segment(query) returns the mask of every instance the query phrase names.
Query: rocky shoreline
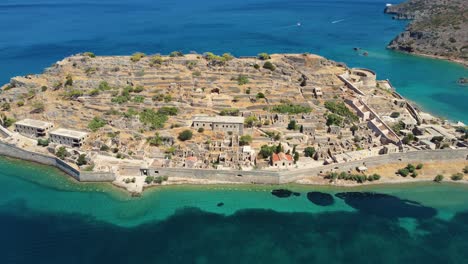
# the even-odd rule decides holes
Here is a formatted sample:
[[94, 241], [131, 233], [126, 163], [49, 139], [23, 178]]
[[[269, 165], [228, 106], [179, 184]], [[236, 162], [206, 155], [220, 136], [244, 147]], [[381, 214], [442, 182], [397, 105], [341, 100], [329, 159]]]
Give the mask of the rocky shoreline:
[[388, 44], [387, 48], [413, 54], [448, 60], [468, 66], [468, 46], [466, 46], [468, 35], [468, 23], [466, 18], [468, 14], [466, 1], [458, 0], [443, 1], [441, 0], [432, 1], [416, 0], [410, 0], [397, 5], [386, 6], [384, 13], [393, 15], [392, 19], [403, 20], [412, 20], [403, 32], [398, 35]]

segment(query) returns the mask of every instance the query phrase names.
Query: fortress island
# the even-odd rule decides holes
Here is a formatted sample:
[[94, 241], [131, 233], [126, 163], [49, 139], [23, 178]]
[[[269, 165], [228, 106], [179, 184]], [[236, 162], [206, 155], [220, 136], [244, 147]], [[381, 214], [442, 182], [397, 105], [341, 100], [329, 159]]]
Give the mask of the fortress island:
[[261, 54], [257, 56], [236, 58], [229, 54], [185, 54], [174, 52], [167, 56], [136, 53], [131, 56], [98, 56], [88, 52], [69, 57], [52, 65], [41, 74], [15, 77], [0, 90], [0, 155], [8, 156], [55, 166], [80, 181], [94, 181], [111, 182], [133, 193], [141, 193], [146, 187], [170, 184], [204, 184], [233, 183], [276, 184], [289, 183], [353, 185], [380, 182], [407, 182], [433, 179], [466, 182], [463, 178], [468, 171], [468, 129], [461, 123], [454, 124], [423, 112], [396, 92], [389, 80], [378, 80], [375, 72], [368, 69], [354, 68], [311, 54]]

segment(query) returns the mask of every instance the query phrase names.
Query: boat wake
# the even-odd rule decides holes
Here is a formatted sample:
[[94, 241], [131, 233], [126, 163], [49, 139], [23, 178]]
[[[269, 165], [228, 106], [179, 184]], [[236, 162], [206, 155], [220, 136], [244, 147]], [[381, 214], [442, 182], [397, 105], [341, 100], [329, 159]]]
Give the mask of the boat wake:
[[346, 19], [339, 19], [341, 20], [336, 20], [331, 22], [332, 24], [339, 23], [345, 20]]

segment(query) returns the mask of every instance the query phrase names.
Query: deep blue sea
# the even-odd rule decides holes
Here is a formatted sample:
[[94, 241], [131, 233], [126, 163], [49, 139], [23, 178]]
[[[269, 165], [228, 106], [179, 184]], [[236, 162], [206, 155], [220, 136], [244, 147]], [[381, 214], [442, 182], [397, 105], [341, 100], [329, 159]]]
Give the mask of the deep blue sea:
[[[282, 186], [300, 194], [287, 198], [277, 198], [270, 193], [276, 186], [184, 186], [157, 188], [146, 191], [142, 197], [133, 197], [107, 184], [77, 183], [55, 169], [0, 157], [0, 263], [10, 264], [33, 263], [255, 263], [468, 263], [468, 185], [438, 184], [432, 183], [349, 188], [302, 186]], [[6, 83], [11, 76], [42, 72], [43, 68], [67, 56], [84, 51], [92, 51], [99, 55], [126, 55], [137, 51], [166, 54], [174, 50], [223, 53], [230, 52], [236, 55], [255, 55], [260, 52], [277, 53], [289, 52], [294, 53], [311, 52], [354, 66], [376, 69], [379, 79], [389, 78], [398, 91], [431, 113], [468, 123], [468, 88], [456, 85], [458, 77], [468, 76], [467, 69], [452, 63], [402, 54], [386, 50], [385, 45], [404, 28], [406, 21], [395, 21], [382, 13], [387, 0], [213, 0], [1, 0], [0, 8], [0, 83]], [[355, 46], [369, 52], [367, 58], [352, 50]], [[323, 200], [314, 200], [311, 192], [319, 192]]]
[[[391, 20], [391, 16], [382, 14], [387, 0], [197, 0], [1, 0], [0, 5], [0, 83], [5, 83], [13, 76], [31, 73], [40, 73], [42, 69], [67, 56], [85, 51], [92, 51], [99, 55], [126, 55], [139, 51], [147, 53], [168, 53], [175, 50], [203, 52], [210, 51], [217, 53], [230, 52], [236, 55], [255, 55], [260, 52], [277, 53], [291, 53], [312, 52], [353, 66], [366, 67], [376, 70], [380, 79], [390, 79], [398, 91], [427, 111], [452, 120], [461, 120], [468, 123], [468, 88], [457, 85], [457, 78], [468, 77], [468, 70], [460, 65], [431, 59], [410, 56], [386, 50], [385, 45], [404, 28], [407, 22]], [[353, 51], [354, 46], [369, 52], [367, 58]]]

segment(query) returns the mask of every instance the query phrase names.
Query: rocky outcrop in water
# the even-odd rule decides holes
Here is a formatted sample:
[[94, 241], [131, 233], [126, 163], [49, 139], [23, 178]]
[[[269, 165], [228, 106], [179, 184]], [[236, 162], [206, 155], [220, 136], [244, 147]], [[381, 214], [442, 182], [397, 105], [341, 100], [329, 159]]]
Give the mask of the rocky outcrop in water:
[[389, 6], [385, 9], [385, 13], [389, 14], [393, 14], [393, 19], [397, 19], [412, 20], [403, 32], [396, 37], [389, 43], [388, 48], [405, 52], [432, 56], [452, 60], [468, 65], [468, 9], [467, 11], [468, 1], [460, 0], [411, 0], [394, 6]]

